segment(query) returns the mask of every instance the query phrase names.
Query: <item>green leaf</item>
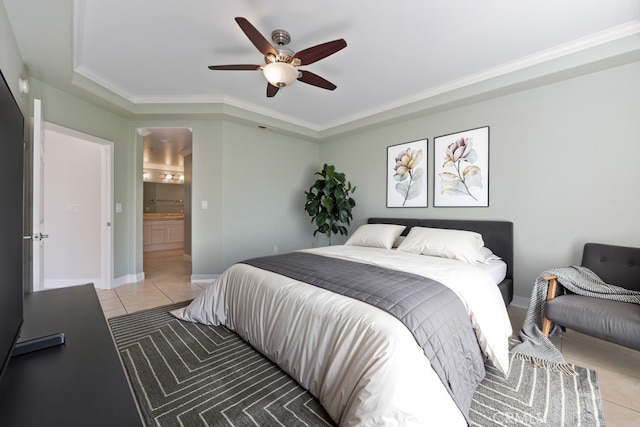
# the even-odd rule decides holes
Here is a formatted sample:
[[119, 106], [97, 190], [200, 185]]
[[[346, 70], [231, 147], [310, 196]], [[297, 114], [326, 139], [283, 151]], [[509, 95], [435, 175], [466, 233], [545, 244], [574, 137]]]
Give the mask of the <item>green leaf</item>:
[[324, 208], [328, 211], [331, 211], [333, 208], [334, 204], [334, 200], [328, 197], [323, 199], [322, 199], [321, 203]]
[[471, 149], [465, 158], [467, 162], [471, 163], [475, 163], [477, 161], [478, 157], [477, 152], [476, 153], [475, 149]]
[[316, 216], [319, 210], [320, 202], [319, 200], [311, 200], [305, 204], [305, 209], [309, 215], [314, 216]]
[[466, 183], [468, 187], [477, 187], [482, 188], [482, 175], [479, 173], [474, 175], [470, 175], [466, 177], [465, 182]]
[[317, 231], [323, 234], [327, 234], [327, 230], [328, 232], [330, 229], [328, 224], [322, 224], [318, 229]]
[[402, 181], [404, 182], [397, 183], [395, 187], [396, 191], [404, 197], [406, 197], [407, 194], [409, 190], [409, 181]]
[[423, 175], [423, 168], [418, 168], [413, 170], [413, 174], [411, 179], [415, 182], [420, 181]]
[[459, 180], [452, 180], [448, 181], [443, 181], [441, 185], [441, 194], [455, 196], [466, 195], [468, 194], [465, 188], [463, 183]]
[[459, 180], [458, 176], [452, 173], [446, 172], [444, 172], [440, 174], [440, 177], [443, 182], [448, 181], [454, 181]]
[[329, 165], [325, 164], [324, 167], [324, 171], [323, 171], [327, 180], [330, 181], [334, 179], [334, 176], [335, 168], [333, 165]]
[[316, 220], [315, 221], [317, 226], [320, 227], [326, 224], [327, 222], [327, 217], [326, 213], [322, 212], [321, 212], [316, 216]]
[[423, 189], [423, 181], [417, 181], [412, 183], [410, 187], [406, 198], [407, 200], [411, 200], [417, 198], [421, 193]]

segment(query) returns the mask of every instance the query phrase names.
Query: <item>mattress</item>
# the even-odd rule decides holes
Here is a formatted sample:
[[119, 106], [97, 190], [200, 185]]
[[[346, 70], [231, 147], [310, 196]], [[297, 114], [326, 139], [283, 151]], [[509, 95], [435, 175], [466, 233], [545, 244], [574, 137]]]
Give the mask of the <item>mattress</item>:
[[507, 271], [507, 264], [500, 259], [492, 259], [484, 263], [478, 263], [476, 266], [480, 269], [486, 272], [493, 280], [497, 284], [501, 283], [505, 279]]

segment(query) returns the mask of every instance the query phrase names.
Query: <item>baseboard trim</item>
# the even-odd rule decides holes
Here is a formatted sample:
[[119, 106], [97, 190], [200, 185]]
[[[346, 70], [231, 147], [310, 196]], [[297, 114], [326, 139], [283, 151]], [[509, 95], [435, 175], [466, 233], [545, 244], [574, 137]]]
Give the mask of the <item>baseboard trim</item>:
[[528, 308], [529, 304], [530, 298], [514, 295], [511, 305], [513, 305], [519, 307]]
[[191, 277], [191, 282], [196, 283], [211, 283], [217, 279], [220, 275], [218, 274], [192, 274]]
[[172, 243], [168, 243], [148, 245], [144, 245], [143, 248], [143, 252], [150, 252], [170, 250], [177, 249], [182, 249], [184, 246], [184, 242], [176, 242]]
[[135, 274], [130, 274], [116, 278], [114, 278], [112, 288], [116, 288], [123, 285], [132, 283], [136, 283], [144, 280], [145, 276], [144, 272], [139, 273]]
[[102, 281], [96, 277], [92, 279], [45, 279], [43, 283], [43, 290], [51, 289], [55, 289], [87, 284], [91, 283], [97, 288], [102, 288]]

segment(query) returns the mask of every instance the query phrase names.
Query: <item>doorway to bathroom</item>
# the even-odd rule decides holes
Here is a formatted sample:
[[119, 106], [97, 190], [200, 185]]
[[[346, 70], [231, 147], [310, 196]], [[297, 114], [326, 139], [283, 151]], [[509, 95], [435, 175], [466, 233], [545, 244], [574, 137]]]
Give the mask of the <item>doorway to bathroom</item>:
[[192, 133], [190, 128], [166, 127], [139, 128], [138, 132], [143, 138], [143, 213], [143, 270], [145, 274], [145, 280], [151, 280], [190, 283], [191, 271], [191, 176], [192, 154]]

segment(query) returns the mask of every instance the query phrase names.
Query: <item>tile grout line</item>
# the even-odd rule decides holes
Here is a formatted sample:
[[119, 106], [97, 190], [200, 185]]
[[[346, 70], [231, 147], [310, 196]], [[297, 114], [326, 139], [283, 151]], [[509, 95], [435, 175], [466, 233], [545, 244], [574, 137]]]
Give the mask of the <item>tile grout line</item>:
[[157, 289], [166, 297], [173, 303], [177, 302], [175, 301], [160, 288], [157, 286], [155, 282], [152, 282], [153, 286]]
[[125, 312], [125, 313], [130, 314], [124, 305], [124, 304], [120, 296], [117, 291], [117, 287], [114, 291], [122, 307]]
[[618, 403], [620, 402], [615, 402], [611, 400], [604, 398], [602, 398], [602, 401], [605, 401], [611, 404], [613, 404], [620, 407], [636, 413], [640, 414], [640, 410], [632, 408], [629, 407], [624, 404]]

